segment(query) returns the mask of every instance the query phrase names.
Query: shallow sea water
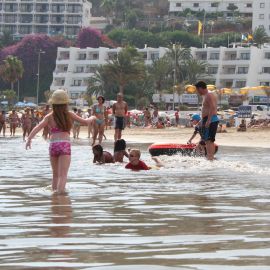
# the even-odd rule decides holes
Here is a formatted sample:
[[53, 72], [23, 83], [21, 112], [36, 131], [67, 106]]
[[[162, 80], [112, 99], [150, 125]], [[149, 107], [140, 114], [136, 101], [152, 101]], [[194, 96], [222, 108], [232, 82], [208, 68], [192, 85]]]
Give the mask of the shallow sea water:
[[[25, 151], [22, 138], [0, 138], [0, 155], [1, 159], [0, 176], [0, 269], [57, 269], [128, 270], [142, 269], [157, 270], [191, 269], [206, 270], [270, 270], [270, 160], [269, 149], [220, 147], [216, 162], [208, 162], [202, 158], [175, 156], [160, 158], [167, 165], [163, 168], [142, 172], [133, 172], [125, 169], [123, 164], [97, 165], [92, 164], [92, 154], [86, 140], [80, 140], [72, 145], [72, 160], [67, 187], [68, 195], [57, 196], [51, 194], [50, 188], [51, 174], [48, 155], [48, 143], [39, 138], [35, 139], [31, 150]], [[136, 145], [143, 151], [142, 158], [150, 165], [154, 165], [148, 154], [146, 145]], [[110, 144], [106, 143], [106, 149], [111, 150]]]

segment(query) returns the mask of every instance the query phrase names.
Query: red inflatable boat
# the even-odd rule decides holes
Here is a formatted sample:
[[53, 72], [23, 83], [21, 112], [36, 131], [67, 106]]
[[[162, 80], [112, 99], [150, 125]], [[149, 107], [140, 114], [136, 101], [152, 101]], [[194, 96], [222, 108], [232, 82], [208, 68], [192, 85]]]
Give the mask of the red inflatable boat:
[[[197, 156], [198, 154], [196, 150], [196, 144], [152, 144], [148, 149], [150, 153], [152, 156], [167, 155], [172, 155], [179, 154], [186, 155], [190, 156], [195, 155]], [[215, 143], [215, 152], [219, 151], [218, 150], [218, 147]]]

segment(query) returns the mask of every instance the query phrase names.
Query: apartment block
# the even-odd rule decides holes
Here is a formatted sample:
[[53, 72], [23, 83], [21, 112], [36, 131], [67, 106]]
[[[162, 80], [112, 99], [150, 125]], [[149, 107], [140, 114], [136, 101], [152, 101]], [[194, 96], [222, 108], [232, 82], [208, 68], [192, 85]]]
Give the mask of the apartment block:
[[270, 0], [256, 0], [258, 1], [254, 1], [253, 8], [253, 16], [252, 27], [254, 31], [257, 27], [264, 27], [268, 35], [270, 35]]
[[204, 10], [208, 13], [215, 12], [222, 12], [227, 13], [227, 14], [232, 12], [229, 10], [231, 5], [234, 5], [238, 7], [237, 12], [238, 10], [241, 14], [245, 14], [247, 16], [252, 16], [253, 10], [253, 0], [169, 0], [170, 5], [169, 10], [170, 13], [175, 13], [183, 11], [186, 9], [190, 9], [194, 11], [200, 11]]
[[0, 32], [6, 31], [12, 33], [14, 37], [18, 37], [19, 38], [27, 34], [38, 33], [42, 33], [50, 35], [64, 35], [70, 37], [76, 36], [80, 29], [83, 27], [89, 26], [91, 15], [91, 10], [92, 4], [86, 0], [1, 0], [0, 5]]
[[[228, 88], [239, 89], [248, 86], [270, 85], [270, 46], [261, 48], [253, 47], [242, 47], [228, 48], [224, 47], [216, 48], [192, 48], [192, 55], [198, 60], [202, 60], [208, 62], [207, 74], [205, 78], [209, 80], [213, 84], [214, 84], [219, 88]], [[264, 95], [263, 90], [261, 93], [257, 92], [250, 92], [250, 96], [257, 95]]]
[[[88, 83], [88, 79], [94, 74], [98, 66], [107, 63], [107, 61], [114, 59], [122, 48], [115, 48], [111, 49], [103, 47], [97, 48], [89, 48], [83, 49], [73, 47], [69, 48], [58, 48], [56, 63], [56, 67], [53, 76], [53, 81], [50, 88], [51, 90], [55, 90], [60, 88], [65, 89], [69, 92], [71, 98], [76, 99], [81, 96], [81, 94], [85, 92], [87, 88]], [[149, 48], [139, 49], [137, 50], [142, 53], [146, 64], [151, 64], [153, 60], [161, 57], [165, 54], [167, 49], [162, 47], [158, 48]]]

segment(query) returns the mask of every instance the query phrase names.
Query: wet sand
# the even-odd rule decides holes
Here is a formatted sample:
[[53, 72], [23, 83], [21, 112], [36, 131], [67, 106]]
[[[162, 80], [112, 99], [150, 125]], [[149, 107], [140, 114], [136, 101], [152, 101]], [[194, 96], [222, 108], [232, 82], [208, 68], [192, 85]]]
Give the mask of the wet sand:
[[[140, 128], [128, 128], [123, 131], [123, 137], [127, 142], [138, 143], [145, 143], [149, 144], [154, 143], [186, 143], [191, 136], [193, 132], [193, 128], [178, 128], [173, 127], [164, 129]], [[266, 129], [249, 129], [245, 132], [238, 132], [233, 128], [229, 128], [226, 133], [218, 133], [216, 137], [216, 141], [218, 145], [223, 146], [256, 147], [270, 148], [270, 128]], [[109, 129], [105, 131], [108, 140], [113, 140], [114, 131], [113, 129]], [[80, 136], [82, 138], [86, 138], [87, 136], [86, 128], [83, 126]], [[199, 135], [197, 135], [193, 142], [199, 141]]]
[[[142, 143], [146, 144], [159, 143], [186, 143], [191, 136], [193, 132], [193, 128], [172, 127], [164, 129], [140, 128], [126, 128], [123, 132], [123, 137], [127, 142], [134, 143]], [[237, 132], [235, 128], [228, 128], [226, 133], [217, 133], [216, 139], [216, 143], [221, 146], [226, 146], [241, 147], [270, 148], [270, 128], [258, 129], [249, 129], [245, 132]], [[112, 142], [114, 137], [114, 129], [109, 129], [104, 131], [107, 138], [107, 142]], [[83, 126], [80, 133], [80, 139], [87, 139], [87, 128]], [[21, 129], [17, 129], [16, 135], [22, 136]], [[198, 135], [193, 141], [195, 143], [200, 140]], [[9, 130], [7, 130], [6, 135], [9, 136]], [[41, 136], [41, 132], [36, 136]]]

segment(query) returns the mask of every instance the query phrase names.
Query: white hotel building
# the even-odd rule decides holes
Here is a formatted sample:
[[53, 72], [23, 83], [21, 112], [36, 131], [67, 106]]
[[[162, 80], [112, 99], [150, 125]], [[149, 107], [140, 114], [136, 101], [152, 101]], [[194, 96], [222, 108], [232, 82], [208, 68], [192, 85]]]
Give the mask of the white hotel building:
[[[93, 75], [99, 65], [106, 64], [108, 60], [110, 60], [117, 57], [118, 52], [123, 48], [117, 48], [111, 49], [103, 47], [97, 48], [89, 48], [83, 49], [73, 47], [69, 48], [58, 48], [56, 64], [55, 70], [53, 74], [53, 81], [50, 88], [51, 90], [55, 90], [61, 88], [68, 90], [69, 94], [72, 99], [77, 99], [82, 93], [86, 91], [88, 83], [88, 79]], [[151, 64], [153, 59], [157, 59], [163, 56], [166, 52], [166, 48], [161, 47], [156, 49], [152, 48], [138, 49], [143, 55], [146, 64]]]
[[37, 33], [42, 33], [50, 35], [56, 35], [60, 34], [71, 37], [76, 36], [81, 27], [89, 26], [91, 15], [92, 4], [86, 0], [0, 0], [0, 33], [6, 31], [12, 33], [14, 37], [21, 37], [28, 34]]
[[[228, 10], [228, 6], [229, 6], [233, 4], [237, 6], [238, 7], [238, 11], [242, 14], [246, 14], [248, 16], [252, 16], [253, 10], [253, 0], [169, 0], [170, 5], [169, 10], [170, 13], [175, 13], [183, 11], [186, 9], [190, 9], [194, 11], [200, 11], [204, 10], [208, 13], [215, 12], [219, 12], [232, 13]], [[256, 0], [256, 1], [260, 2], [260, 0]]]
[[264, 27], [268, 35], [270, 35], [270, 0], [169, 0], [170, 4], [169, 8], [169, 12], [173, 14], [184, 11], [186, 9], [190, 9], [194, 11], [200, 11], [204, 10], [208, 13], [221, 12], [228, 16], [232, 16], [231, 12], [228, 9], [229, 6], [233, 4], [238, 7], [237, 11], [242, 15], [252, 17], [252, 28], [253, 32], [257, 27]]
[[[202, 79], [207, 79], [219, 88], [228, 88], [239, 89], [246, 86], [270, 85], [270, 47], [265, 47], [261, 49], [255, 47], [245, 48], [247, 47], [225, 48], [227, 47], [213, 48], [209, 47], [207, 48], [191, 48], [192, 56], [198, 60], [206, 61], [208, 65], [207, 75]], [[73, 47], [69, 48], [58, 48], [56, 67], [53, 76], [53, 80], [50, 89], [55, 90], [59, 88], [67, 89], [72, 99], [77, 99], [87, 88], [88, 79], [92, 76], [98, 66], [107, 63], [107, 61], [116, 57], [121, 48], [110, 49], [102, 47], [98, 48], [89, 48], [83, 49]], [[139, 49], [143, 54], [146, 64], [151, 64], [153, 59], [161, 58], [166, 53], [167, 49], [162, 47], [158, 48], [149, 48]], [[256, 95], [261, 94], [256, 91]]]

